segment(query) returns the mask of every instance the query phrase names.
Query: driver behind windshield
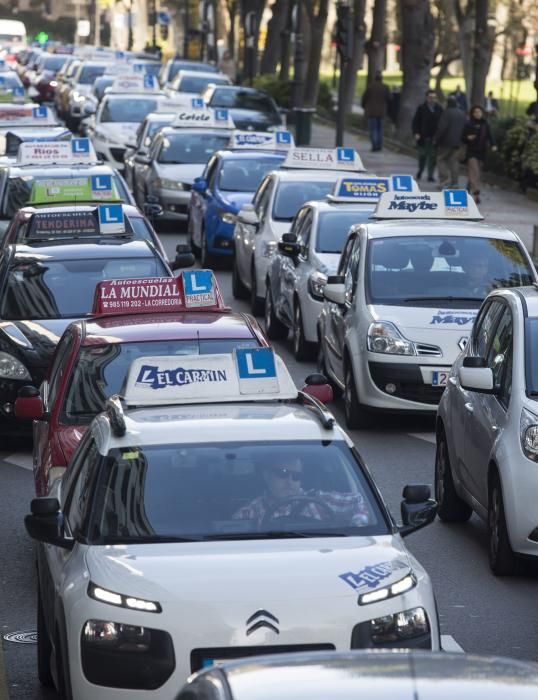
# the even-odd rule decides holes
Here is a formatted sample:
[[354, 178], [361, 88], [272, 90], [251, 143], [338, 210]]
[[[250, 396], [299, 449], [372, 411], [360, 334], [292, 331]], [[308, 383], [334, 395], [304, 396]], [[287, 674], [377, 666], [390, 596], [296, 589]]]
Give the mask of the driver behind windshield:
[[258, 526], [283, 518], [301, 519], [305, 517], [314, 520], [332, 522], [338, 516], [345, 518], [348, 524], [362, 526], [371, 522], [369, 508], [361, 493], [337, 492], [303, 488], [303, 480], [304, 474], [302, 460], [298, 458], [291, 458], [287, 460], [279, 460], [278, 463], [266, 462], [260, 465], [264, 483], [264, 493], [234, 513], [233, 520], [255, 520]]

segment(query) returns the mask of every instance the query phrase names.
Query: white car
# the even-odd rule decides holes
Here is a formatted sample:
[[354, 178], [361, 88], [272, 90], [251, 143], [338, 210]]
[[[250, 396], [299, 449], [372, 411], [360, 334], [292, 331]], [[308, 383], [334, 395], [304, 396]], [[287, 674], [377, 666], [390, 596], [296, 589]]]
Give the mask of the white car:
[[440, 649], [436, 604], [429, 575], [406, 547], [402, 537], [434, 520], [436, 508], [427, 486], [406, 486], [403, 494], [401, 527], [394, 523], [370, 475], [351, 442], [322, 404], [305, 392], [328, 388], [312, 385], [299, 394], [281, 359], [270, 348], [236, 349], [234, 355], [143, 357], [132, 362], [123, 397], [110, 398], [107, 412], [94, 419], [63, 477], [53, 482], [48, 497], [32, 500], [32, 513], [25, 520], [29, 534], [45, 545], [39, 547], [38, 648], [39, 675], [43, 683], [57, 682], [61, 697], [85, 700], [172, 699], [189, 674], [219, 660], [254, 653], [296, 650], [405, 647]]
[[69, 81], [72, 87], [69, 91], [65, 114], [66, 124], [70, 129], [75, 130], [77, 129], [82, 119], [89, 115], [84, 109], [88, 97], [90, 96], [94, 81], [99, 77], [104, 74], [110, 64], [105, 61], [85, 61], [78, 66]]
[[317, 349], [318, 333], [318, 318], [323, 306], [323, 289], [329, 276], [335, 274], [348, 233], [352, 226], [366, 221], [375, 208], [375, 203], [382, 193], [392, 190], [412, 192], [419, 188], [411, 177], [405, 175], [378, 178], [370, 176], [358, 177], [345, 177], [338, 180], [331, 195], [324, 201], [307, 202], [296, 215], [289, 231], [277, 245], [277, 251], [270, 261], [267, 271], [265, 301], [265, 326], [268, 337], [273, 340], [286, 338], [290, 328], [292, 332], [294, 356], [299, 360], [309, 359]]
[[232, 81], [228, 76], [221, 73], [216, 73], [186, 70], [180, 70], [172, 82], [166, 88], [166, 94], [177, 102], [179, 99], [183, 99], [186, 106], [190, 105], [192, 98], [198, 97], [205, 89], [209, 84], [220, 85], [231, 85]]
[[528, 285], [537, 279], [530, 257], [516, 234], [506, 228], [478, 223], [481, 216], [473, 200], [462, 189], [442, 192], [406, 195], [382, 194], [373, 217], [380, 219], [353, 228], [342, 254], [336, 276], [330, 278], [324, 289], [325, 301], [319, 321], [322, 366], [336, 388], [344, 392], [345, 415], [348, 428], [368, 427], [374, 420], [376, 411], [434, 413], [448, 379], [451, 365], [466, 343], [479, 306], [492, 288]]
[[265, 283], [269, 262], [283, 234], [289, 231], [293, 219], [300, 207], [307, 201], [325, 198], [332, 190], [337, 180], [344, 174], [351, 176], [365, 170], [358, 155], [351, 149], [335, 149], [292, 148], [280, 169], [267, 175], [261, 182], [251, 203], [243, 205], [238, 214], [234, 230], [233, 294], [236, 299], [250, 297], [251, 312], [260, 316], [264, 310]]
[[496, 575], [518, 573], [521, 556], [537, 558], [538, 554], [538, 473], [536, 469], [538, 458], [538, 371], [537, 367], [538, 319], [538, 292], [535, 285], [521, 288], [494, 291], [486, 299], [475, 321], [469, 343], [452, 368], [446, 389], [440, 401], [436, 424], [437, 443], [435, 477], [441, 519], [448, 522], [462, 522], [468, 520], [474, 510], [487, 523], [490, 567]]

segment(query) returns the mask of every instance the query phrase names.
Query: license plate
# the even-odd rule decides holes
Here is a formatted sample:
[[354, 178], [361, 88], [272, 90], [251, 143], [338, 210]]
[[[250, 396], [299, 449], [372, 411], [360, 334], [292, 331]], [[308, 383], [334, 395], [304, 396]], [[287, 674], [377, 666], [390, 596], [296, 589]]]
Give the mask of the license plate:
[[432, 371], [432, 386], [437, 386], [442, 387], [446, 386], [450, 372], [449, 370], [442, 370], [438, 371]]

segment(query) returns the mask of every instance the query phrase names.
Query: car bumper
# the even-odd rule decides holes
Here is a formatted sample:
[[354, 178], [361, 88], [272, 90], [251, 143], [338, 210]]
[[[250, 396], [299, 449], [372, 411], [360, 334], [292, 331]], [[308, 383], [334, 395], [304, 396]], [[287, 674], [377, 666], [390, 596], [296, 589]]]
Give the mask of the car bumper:
[[307, 292], [299, 301], [300, 301], [304, 335], [307, 342], [317, 342], [318, 338], [317, 327], [318, 323], [318, 319], [323, 307], [323, 302], [315, 299]]
[[32, 433], [32, 421], [16, 418], [14, 412], [14, 405], [20, 389], [24, 386], [32, 385], [38, 388], [43, 378], [44, 374], [44, 370], [38, 374], [33, 374], [32, 380], [22, 380], [0, 379], [0, 434], [6, 435], [13, 434], [17, 434], [27, 435]]
[[191, 194], [190, 190], [180, 190], [156, 189], [149, 186], [150, 194], [157, 197], [163, 209], [163, 213], [159, 218], [160, 221], [166, 220], [181, 221], [186, 221], [188, 216]]
[[93, 144], [98, 158], [108, 163], [113, 167], [119, 170], [123, 170], [124, 166], [123, 159], [127, 149], [123, 147], [109, 144], [97, 139], [93, 139]]
[[212, 254], [227, 256], [233, 255], [234, 247], [234, 242], [233, 238], [234, 230], [234, 224], [227, 223], [219, 219], [219, 223], [214, 230], [208, 230], [206, 227], [206, 237], [208, 249]]

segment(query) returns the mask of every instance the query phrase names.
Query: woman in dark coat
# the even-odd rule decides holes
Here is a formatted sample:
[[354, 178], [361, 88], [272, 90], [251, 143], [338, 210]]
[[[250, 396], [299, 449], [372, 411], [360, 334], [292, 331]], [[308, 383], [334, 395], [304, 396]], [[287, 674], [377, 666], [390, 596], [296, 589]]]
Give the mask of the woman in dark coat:
[[482, 168], [489, 148], [495, 152], [496, 147], [493, 135], [488, 122], [487, 122], [483, 108], [479, 105], [475, 105], [471, 108], [469, 118], [465, 125], [462, 136], [462, 141], [466, 147], [466, 160], [468, 175], [468, 191], [473, 194], [476, 202], [480, 203], [481, 178]]

